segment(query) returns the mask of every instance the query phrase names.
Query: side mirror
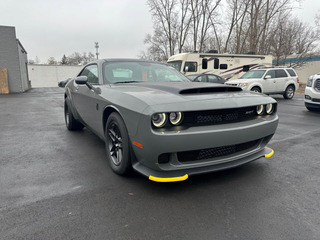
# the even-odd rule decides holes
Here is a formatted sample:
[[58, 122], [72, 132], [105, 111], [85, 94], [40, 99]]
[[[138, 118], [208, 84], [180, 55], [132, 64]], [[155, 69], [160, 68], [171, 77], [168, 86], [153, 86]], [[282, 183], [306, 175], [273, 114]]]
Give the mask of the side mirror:
[[271, 75], [267, 75], [263, 78], [266, 79], [271, 79]]
[[67, 82], [68, 81], [60, 81], [58, 84], [59, 87], [64, 88], [66, 86]]
[[87, 84], [88, 80], [87, 76], [77, 76], [75, 80], [76, 84], [82, 85]]
[[58, 84], [59, 87], [64, 88], [71, 79], [72, 78], [68, 78], [68, 79], [64, 81], [60, 81]]
[[184, 68], [184, 72], [188, 72], [189, 68], [190, 67], [186, 66]]

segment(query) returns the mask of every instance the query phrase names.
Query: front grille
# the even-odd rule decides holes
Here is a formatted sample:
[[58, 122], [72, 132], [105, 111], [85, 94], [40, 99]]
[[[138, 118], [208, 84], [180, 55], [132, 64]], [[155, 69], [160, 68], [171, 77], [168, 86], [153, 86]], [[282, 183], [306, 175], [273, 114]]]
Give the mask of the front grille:
[[312, 98], [312, 101], [315, 102], [319, 102], [320, 104], [320, 99], [316, 98]]
[[319, 91], [320, 91], [320, 79], [318, 79], [315, 81], [315, 86], [313, 87]]
[[233, 145], [224, 146], [207, 149], [198, 150], [192, 151], [178, 152], [177, 155], [179, 161], [182, 162], [186, 162], [204, 160], [212, 158], [215, 158], [229, 155], [242, 151], [248, 150], [257, 146], [261, 140], [262, 139], [257, 139], [259, 140], [256, 140], [244, 143]]
[[226, 83], [226, 85], [233, 86], [238, 86], [238, 84], [232, 83]]
[[184, 115], [184, 119], [182, 125], [187, 126], [192, 126], [222, 124], [227, 123], [244, 121], [248, 120], [253, 119], [256, 117], [256, 108], [257, 107], [254, 106], [250, 107], [230, 109], [212, 110], [207, 111], [189, 112], [185, 112]]

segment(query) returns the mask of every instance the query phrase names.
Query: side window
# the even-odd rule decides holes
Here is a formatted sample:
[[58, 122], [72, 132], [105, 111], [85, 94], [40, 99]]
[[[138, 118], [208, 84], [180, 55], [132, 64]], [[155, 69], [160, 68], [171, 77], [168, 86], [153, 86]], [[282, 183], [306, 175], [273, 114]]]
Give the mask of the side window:
[[219, 60], [220, 59], [216, 58], [214, 60], [214, 69], [219, 69]]
[[274, 70], [276, 71], [276, 78], [279, 78], [288, 77], [286, 72], [282, 69], [278, 70]]
[[217, 77], [213, 75], [208, 75], [208, 82], [216, 83], [220, 82], [219, 81], [218, 77]]
[[295, 71], [292, 69], [286, 69], [288, 73], [289, 73], [291, 77], [295, 77], [296, 75]]
[[197, 72], [197, 62], [185, 62], [185, 68], [188, 67], [188, 72]]
[[276, 77], [275, 70], [269, 70], [266, 74], [265, 76], [269, 75], [272, 77], [270, 78], [275, 78]]
[[207, 80], [206, 81], [206, 76], [204, 75], [202, 75], [198, 77], [197, 80], [198, 81], [202, 82], [206, 82]]
[[220, 64], [220, 69], [227, 69], [228, 67], [228, 65], [226, 64]]
[[94, 84], [98, 84], [99, 83], [98, 74], [98, 69], [97, 65], [91, 65], [87, 66], [81, 73], [80, 76], [87, 76], [88, 79], [88, 83]]

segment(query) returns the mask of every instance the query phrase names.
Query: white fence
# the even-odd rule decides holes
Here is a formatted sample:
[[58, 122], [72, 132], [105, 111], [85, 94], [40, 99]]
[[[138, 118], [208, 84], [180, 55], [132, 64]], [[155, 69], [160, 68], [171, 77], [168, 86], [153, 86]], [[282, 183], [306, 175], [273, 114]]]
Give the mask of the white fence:
[[79, 66], [57, 65], [45, 65], [31, 64], [33, 65], [28, 65], [28, 69], [29, 79], [31, 82], [31, 87], [33, 88], [52, 87], [58, 87], [58, 82], [65, 80], [69, 78], [73, 78], [77, 76], [83, 66]]

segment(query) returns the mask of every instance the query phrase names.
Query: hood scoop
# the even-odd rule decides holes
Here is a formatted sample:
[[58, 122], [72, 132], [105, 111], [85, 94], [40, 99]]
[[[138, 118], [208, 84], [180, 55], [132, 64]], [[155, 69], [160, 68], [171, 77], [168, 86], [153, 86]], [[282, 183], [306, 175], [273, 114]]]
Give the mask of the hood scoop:
[[242, 89], [237, 87], [227, 86], [217, 86], [215, 87], [194, 88], [186, 89], [180, 91], [179, 93], [183, 95], [186, 94], [205, 94], [216, 93], [233, 92], [238, 92], [242, 91]]
[[136, 87], [134, 88], [140, 87], [163, 91], [166, 92], [179, 95], [202, 94], [209, 94], [231, 92], [237, 92], [242, 91], [242, 89], [238, 87], [225, 85], [223, 84], [208, 83], [190, 82], [140, 82], [136, 83], [130, 83], [130, 87]]

